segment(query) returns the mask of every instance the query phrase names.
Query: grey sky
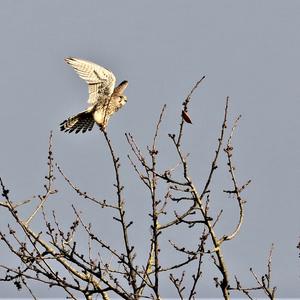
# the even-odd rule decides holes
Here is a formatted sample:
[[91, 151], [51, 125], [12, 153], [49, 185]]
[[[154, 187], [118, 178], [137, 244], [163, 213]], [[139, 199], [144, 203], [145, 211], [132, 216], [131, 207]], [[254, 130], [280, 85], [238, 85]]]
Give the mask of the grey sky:
[[[300, 74], [300, 1], [159, 1], [32, 1], [18, 1], [2, 0], [0, 6], [0, 34], [1, 38], [0, 59], [0, 81], [1, 101], [0, 120], [1, 140], [0, 173], [15, 199], [25, 199], [42, 191], [43, 177], [46, 173], [47, 143], [50, 129], [54, 130], [54, 156], [68, 175], [86, 191], [106, 198], [110, 195], [113, 175], [105, 176], [105, 172], [112, 169], [105, 144], [96, 130], [84, 135], [67, 135], [59, 132], [59, 123], [67, 117], [85, 108], [87, 97], [86, 85], [63, 60], [67, 56], [75, 56], [93, 61], [111, 69], [119, 82], [125, 79], [129, 81], [127, 106], [110, 119], [109, 133], [122, 160], [124, 182], [129, 185], [127, 192], [128, 205], [133, 214], [143, 209], [143, 200], [135, 197], [142, 188], [141, 183], [130, 189], [134, 175], [126, 158], [129, 148], [123, 132], [131, 131], [142, 146], [149, 144], [162, 104], [167, 103], [167, 114], [161, 133], [162, 139], [177, 126], [181, 103], [195, 82], [205, 75], [206, 79], [193, 97], [190, 114], [195, 124], [186, 129], [185, 148], [191, 155], [193, 177], [200, 183], [209, 166], [218, 136], [226, 96], [230, 96], [230, 116], [232, 120], [241, 112], [242, 118], [234, 139], [235, 157], [240, 183], [244, 182], [250, 177], [253, 181], [244, 195], [247, 200], [245, 221], [239, 236], [224, 249], [230, 273], [237, 274], [247, 282], [251, 265], [258, 272], [264, 272], [266, 259], [271, 243], [275, 243], [273, 262], [273, 277], [280, 297], [300, 297], [300, 265], [296, 247], [300, 234], [299, 208], [300, 178], [299, 150]], [[69, 207], [62, 196], [55, 198], [53, 206], [67, 218]], [[236, 216], [235, 205], [224, 204], [227, 210], [223, 225], [232, 228], [231, 220]], [[208, 278], [203, 287], [203, 296], [221, 296]], [[15, 297], [19, 295], [12, 286], [4, 290], [2, 285], [0, 296]], [[62, 194], [70, 198], [75, 195], [67, 192], [66, 185], [59, 179]], [[164, 297], [175, 297], [173, 290], [167, 290]], [[220, 191], [225, 180], [219, 174]], [[231, 201], [220, 196], [213, 201]], [[162, 142], [162, 153], [166, 148], [167, 142]], [[43, 297], [50, 296], [45, 292], [40, 292]], [[6, 224], [2, 216], [1, 227]], [[144, 219], [135, 216], [138, 222]], [[146, 234], [140, 232], [141, 238]]]

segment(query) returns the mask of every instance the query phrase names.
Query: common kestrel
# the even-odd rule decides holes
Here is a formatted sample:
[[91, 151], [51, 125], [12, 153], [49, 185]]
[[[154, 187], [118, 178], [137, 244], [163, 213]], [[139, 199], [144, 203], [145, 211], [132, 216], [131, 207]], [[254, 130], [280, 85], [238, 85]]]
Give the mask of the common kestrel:
[[84, 133], [88, 130], [91, 131], [96, 121], [100, 128], [105, 129], [112, 114], [124, 106], [127, 101], [127, 97], [123, 94], [128, 84], [128, 81], [123, 81], [115, 88], [116, 79], [114, 75], [111, 71], [92, 62], [80, 59], [69, 57], [64, 60], [73, 67], [80, 77], [86, 81], [88, 85], [89, 98], [88, 99], [89, 106], [86, 110], [75, 115], [62, 122], [60, 125], [60, 130], [70, 133], [74, 131], [76, 133], [80, 132]]

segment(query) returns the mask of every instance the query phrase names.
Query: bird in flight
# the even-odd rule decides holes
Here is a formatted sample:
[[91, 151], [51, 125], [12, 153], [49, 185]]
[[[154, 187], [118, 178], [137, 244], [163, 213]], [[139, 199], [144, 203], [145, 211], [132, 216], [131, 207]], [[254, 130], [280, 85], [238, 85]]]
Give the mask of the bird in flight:
[[104, 130], [108, 123], [109, 118], [127, 102], [127, 98], [123, 93], [128, 85], [128, 81], [123, 81], [115, 88], [116, 79], [114, 75], [111, 71], [92, 62], [76, 58], [70, 57], [65, 59], [65, 62], [72, 66], [79, 76], [87, 82], [88, 86], [89, 97], [88, 100], [89, 106], [86, 110], [68, 118], [60, 124], [60, 130], [68, 133], [75, 132], [75, 133], [84, 132], [92, 130], [94, 123], [98, 124], [100, 128]]

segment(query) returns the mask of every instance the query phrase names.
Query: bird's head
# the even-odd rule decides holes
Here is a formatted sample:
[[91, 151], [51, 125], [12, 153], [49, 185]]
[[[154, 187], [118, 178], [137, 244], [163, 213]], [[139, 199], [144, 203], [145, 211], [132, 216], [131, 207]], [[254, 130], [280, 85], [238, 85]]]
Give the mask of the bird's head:
[[123, 94], [125, 90], [128, 85], [128, 81], [123, 81], [115, 88], [113, 93], [112, 96], [114, 98], [117, 100], [117, 104], [118, 108], [120, 108], [124, 105], [125, 105], [127, 101], [127, 97]]
[[124, 95], [119, 95], [119, 103], [120, 107], [121, 107], [126, 104], [127, 100], [127, 97]]

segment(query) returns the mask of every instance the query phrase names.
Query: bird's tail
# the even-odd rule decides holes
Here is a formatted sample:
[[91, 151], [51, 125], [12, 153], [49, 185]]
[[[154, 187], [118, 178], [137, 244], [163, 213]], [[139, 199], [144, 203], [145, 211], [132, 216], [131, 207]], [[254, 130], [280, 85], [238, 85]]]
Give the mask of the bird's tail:
[[66, 132], [70, 133], [74, 131], [75, 131], [76, 134], [80, 132], [85, 133], [88, 129], [88, 131], [92, 130], [94, 123], [94, 119], [92, 113], [87, 111], [84, 111], [80, 113], [71, 117], [64, 121], [60, 124], [60, 130]]

